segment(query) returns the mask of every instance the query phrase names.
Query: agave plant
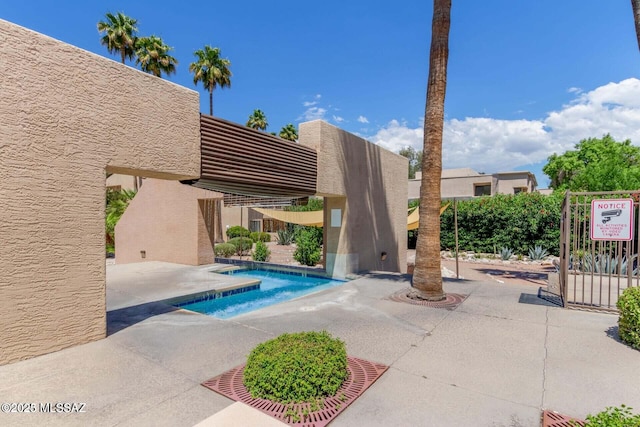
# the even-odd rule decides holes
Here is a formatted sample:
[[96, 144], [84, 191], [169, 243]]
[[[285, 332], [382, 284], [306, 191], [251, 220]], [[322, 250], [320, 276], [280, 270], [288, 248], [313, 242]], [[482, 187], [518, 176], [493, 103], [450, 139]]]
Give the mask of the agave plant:
[[289, 245], [293, 242], [294, 236], [294, 235], [293, 231], [288, 228], [286, 228], [277, 231], [277, 235], [276, 240], [277, 245]]
[[503, 261], [509, 260], [512, 256], [513, 254], [513, 250], [507, 247], [502, 247], [500, 251], [500, 256]]
[[530, 260], [541, 260], [545, 258], [548, 254], [547, 250], [542, 248], [542, 246], [536, 244], [535, 248], [529, 248], [528, 254]]

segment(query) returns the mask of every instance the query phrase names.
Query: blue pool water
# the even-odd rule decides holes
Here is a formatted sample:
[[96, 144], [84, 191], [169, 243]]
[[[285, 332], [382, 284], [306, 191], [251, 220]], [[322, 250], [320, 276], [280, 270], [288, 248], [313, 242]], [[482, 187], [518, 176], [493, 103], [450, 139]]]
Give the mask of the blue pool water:
[[233, 276], [253, 278], [261, 280], [260, 288], [224, 297], [184, 303], [177, 305], [181, 308], [213, 316], [218, 318], [225, 319], [315, 292], [343, 284], [343, 281], [311, 276], [304, 277], [296, 274], [262, 270], [242, 270], [233, 272]]

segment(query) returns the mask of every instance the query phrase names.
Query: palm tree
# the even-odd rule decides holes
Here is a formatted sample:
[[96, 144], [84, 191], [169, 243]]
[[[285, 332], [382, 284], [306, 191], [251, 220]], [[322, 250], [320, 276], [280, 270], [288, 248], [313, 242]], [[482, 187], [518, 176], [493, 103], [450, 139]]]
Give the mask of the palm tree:
[[197, 87], [198, 82], [202, 82], [204, 87], [209, 91], [210, 111], [210, 115], [213, 115], [213, 91], [218, 85], [222, 88], [231, 86], [230, 78], [232, 74], [228, 68], [231, 64], [228, 59], [220, 57], [220, 48], [211, 48], [208, 44], [203, 49], [195, 51], [194, 54], [198, 60], [190, 64], [189, 70], [194, 73], [194, 83]]
[[121, 61], [124, 65], [126, 58], [132, 59], [135, 53], [135, 46], [136, 34], [138, 30], [136, 26], [137, 20], [130, 17], [119, 11], [116, 16], [110, 13], [105, 14], [106, 20], [98, 22], [97, 27], [98, 31], [104, 34], [100, 41], [102, 45], [106, 46], [109, 52], [113, 54], [119, 52], [121, 57]]
[[640, 50], [640, 0], [631, 0], [632, 8], [634, 16], [634, 18], [636, 33], [639, 48]]
[[167, 52], [173, 49], [166, 45], [160, 37], [153, 35], [148, 37], [142, 37], [137, 39], [135, 44], [136, 64], [140, 65], [142, 71], [161, 77], [162, 73], [169, 75], [176, 72], [176, 66], [178, 61]]
[[283, 127], [279, 133], [279, 137], [283, 139], [295, 142], [298, 138], [298, 134], [296, 128], [290, 123]]
[[420, 205], [419, 228], [416, 250], [416, 259], [412, 283], [413, 290], [412, 297], [434, 301], [444, 299], [441, 271], [440, 252], [440, 220], [442, 157], [442, 141], [444, 122], [444, 105], [445, 101], [451, 4], [451, 0], [434, 0], [434, 6], [432, 22], [432, 35], [430, 51], [430, 60], [424, 126], [424, 140]]
[[268, 126], [266, 115], [259, 108], [253, 111], [252, 115], [250, 115], [246, 125], [248, 127], [259, 130], [266, 130]]

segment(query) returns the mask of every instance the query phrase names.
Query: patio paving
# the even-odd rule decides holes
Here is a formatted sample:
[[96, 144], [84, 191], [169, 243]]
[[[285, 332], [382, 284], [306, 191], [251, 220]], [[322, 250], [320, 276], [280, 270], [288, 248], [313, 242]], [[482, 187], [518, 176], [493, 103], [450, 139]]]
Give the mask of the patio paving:
[[109, 266], [107, 298], [111, 334], [106, 339], [0, 367], [0, 402], [33, 403], [77, 402], [86, 404], [84, 413], [0, 413], [0, 426], [46, 425], [51, 426], [125, 426], [262, 425], [263, 417], [203, 387], [199, 383], [243, 363], [253, 346], [285, 332], [325, 329], [346, 342], [349, 355], [389, 365], [388, 371], [330, 425], [335, 426], [540, 426], [541, 409], [552, 409], [578, 418], [624, 403], [640, 411], [640, 353], [617, 341], [617, 315], [576, 311], [517, 302], [522, 293], [535, 293], [538, 286], [486, 280], [445, 280], [445, 291], [469, 295], [455, 311], [404, 304], [385, 299], [392, 293], [410, 285], [407, 276], [392, 274], [370, 274], [338, 287], [225, 320], [173, 308], [154, 302], [211, 285], [200, 279], [209, 268], [159, 263], [148, 265]]

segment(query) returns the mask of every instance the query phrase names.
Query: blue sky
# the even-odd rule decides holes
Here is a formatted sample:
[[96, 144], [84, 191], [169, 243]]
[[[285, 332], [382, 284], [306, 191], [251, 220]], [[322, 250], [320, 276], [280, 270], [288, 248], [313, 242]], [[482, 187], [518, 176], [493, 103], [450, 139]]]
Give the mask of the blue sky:
[[[137, 19], [140, 35], [161, 35], [179, 62], [176, 74], [168, 79], [201, 93], [201, 111], [208, 112], [208, 97], [201, 86], [195, 87], [188, 69], [194, 51], [208, 44], [221, 48], [222, 55], [231, 61], [232, 88], [214, 91], [214, 115], [243, 124], [256, 107], [266, 113], [270, 131], [278, 131], [283, 125], [320, 118], [394, 151], [406, 145], [421, 148], [430, 37], [432, 2], [408, 0], [402, 2], [326, 0], [320, 3], [289, 0], [185, 3], [165, 0], [128, 2], [101, 1], [33, 0], [27, 2], [1, 2], [0, 19], [4, 19], [115, 60], [100, 43], [96, 25], [106, 12], [123, 12]], [[465, 1], [453, 0], [443, 159], [444, 167], [470, 167], [486, 173], [511, 170], [532, 170], [543, 188], [549, 182], [540, 170], [550, 154], [571, 149], [580, 139], [610, 133], [619, 140], [628, 138], [640, 146], [640, 55], [635, 36], [629, 0], [503, 0]]]

